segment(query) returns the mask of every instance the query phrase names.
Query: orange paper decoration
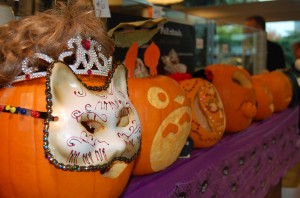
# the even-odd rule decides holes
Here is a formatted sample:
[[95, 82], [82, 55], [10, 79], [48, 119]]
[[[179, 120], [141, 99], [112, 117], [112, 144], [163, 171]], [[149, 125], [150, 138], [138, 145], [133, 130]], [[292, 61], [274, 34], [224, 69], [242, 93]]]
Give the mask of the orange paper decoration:
[[157, 75], [157, 66], [159, 62], [160, 55], [160, 51], [157, 45], [153, 42], [152, 42], [146, 50], [144, 54], [144, 62], [146, 66], [150, 68], [150, 73], [152, 76]]
[[126, 54], [124, 63], [126, 66], [129, 72], [128, 73], [128, 77], [130, 78], [134, 77], [134, 69], [136, 65], [137, 55], [138, 57], [138, 43], [136, 42], [134, 42], [128, 50]]

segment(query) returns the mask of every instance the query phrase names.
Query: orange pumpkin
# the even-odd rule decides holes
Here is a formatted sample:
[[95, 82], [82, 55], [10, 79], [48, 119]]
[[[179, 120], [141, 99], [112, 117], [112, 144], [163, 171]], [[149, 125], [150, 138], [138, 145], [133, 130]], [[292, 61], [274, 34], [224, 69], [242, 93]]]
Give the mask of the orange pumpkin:
[[260, 74], [254, 75], [253, 78], [257, 78], [259, 79], [268, 86], [272, 93], [274, 102], [274, 112], [278, 112], [283, 110], [287, 108], [289, 105], [292, 99], [293, 93], [291, 84], [288, 78], [283, 72], [279, 71], [271, 71], [273, 72], [268, 72]]
[[206, 80], [198, 78], [191, 79], [180, 81], [180, 86], [184, 89], [191, 101], [192, 105], [192, 128], [190, 136], [193, 140], [194, 146], [196, 148], [209, 147], [217, 143], [221, 138], [225, 130], [226, 124], [225, 114], [222, 102], [217, 90], [214, 85]]
[[248, 127], [251, 123], [253, 118], [256, 113], [256, 98], [254, 89], [252, 83], [251, 76], [245, 69], [230, 65], [222, 64], [216, 64], [205, 67], [205, 72], [212, 75], [207, 76], [211, 78], [212, 82], [217, 89], [219, 93], [223, 103], [226, 117], [226, 132], [238, 132]]
[[[27, 116], [23, 115], [0, 112], [0, 119], [1, 123], [0, 130], [0, 157], [1, 161], [0, 176], [0, 197], [55, 197], [59, 198], [88, 197], [119, 197], [125, 188], [133, 168], [133, 161], [129, 164], [122, 162], [115, 162], [113, 166], [117, 172], [108, 172], [102, 175], [98, 171], [94, 172], [88, 172], [66, 171], [59, 169], [50, 164], [44, 153], [43, 140], [44, 119]], [[38, 111], [46, 112], [45, 78], [37, 79], [13, 84], [12, 87], [0, 89], [0, 104], [4, 104], [13, 106], [17, 106]], [[89, 76], [80, 78], [86, 83], [92, 86], [98, 84], [100, 77]]]
[[147, 75], [143, 78], [133, 78], [135, 75], [134, 71], [137, 65], [137, 45], [135, 42], [128, 50], [124, 62], [129, 71], [128, 86], [129, 96], [139, 116], [141, 124], [142, 131], [141, 146], [141, 150], [140, 154], [136, 160], [133, 172], [134, 175], [141, 175], [148, 174], [160, 171], [166, 168], [176, 161], [180, 154], [187, 140], [191, 127], [191, 122], [192, 116], [190, 102], [185, 92], [176, 81], [169, 77], [160, 75], [157, 75], [157, 67], [160, 56], [160, 51], [157, 45], [152, 42], [147, 48], [144, 53], [144, 63], [149, 68], [151, 76]]
[[169, 166], [176, 161], [181, 151], [185, 144], [190, 132], [192, 115], [191, 111], [190, 102], [186, 94], [176, 81], [166, 76], [158, 75], [153, 77], [141, 78], [129, 78], [128, 81], [129, 96], [138, 113], [141, 123], [142, 131], [141, 146], [141, 150], [140, 154], [136, 160], [133, 172], [134, 175], [141, 175], [148, 174], [160, 171]]
[[273, 96], [270, 89], [259, 79], [257, 78], [252, 78], [253, 84], [255, 90], [257, 101], [257, 111], [254, 117], [255, 120], [262, 120], [267, 118], [273, 114], [274, 110]]

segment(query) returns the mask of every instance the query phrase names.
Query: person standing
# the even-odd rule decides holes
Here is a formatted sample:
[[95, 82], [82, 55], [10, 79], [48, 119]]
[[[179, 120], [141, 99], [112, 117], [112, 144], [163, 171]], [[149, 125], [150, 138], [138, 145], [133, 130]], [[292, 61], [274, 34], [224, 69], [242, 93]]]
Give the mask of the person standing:
[[[285, 59], [283, 51], [280, 45], [267, 39], [266, 40], [266, 69], [269, 71], [273, 71], [277, 69], [282, 69], [286, 67], [285, 63]], [[246, 18], [246, 19], [244, 23], [245, 26], [258, 29], [264, 31], [265, 33], [266, 24], [265, 19], [261, 16], [256, 15]]]
[[294, 58], [294, 62], [292, 67], [298, 69], [296, 70], [300, 71], [300, 41], [294, 43], [293, 42], [292, 47]]

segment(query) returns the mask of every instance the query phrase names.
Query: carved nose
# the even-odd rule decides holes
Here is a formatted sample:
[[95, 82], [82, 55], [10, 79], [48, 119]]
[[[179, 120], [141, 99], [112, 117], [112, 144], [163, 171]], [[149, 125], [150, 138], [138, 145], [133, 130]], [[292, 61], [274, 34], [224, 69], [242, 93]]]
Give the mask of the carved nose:
[[242, 106], [241, 110], [244, 115], [249, 118], [255, 117], [253, 116], [255, 115], [257, 110], [255, 105], [251, 102], [244, 102], [242, 105]]

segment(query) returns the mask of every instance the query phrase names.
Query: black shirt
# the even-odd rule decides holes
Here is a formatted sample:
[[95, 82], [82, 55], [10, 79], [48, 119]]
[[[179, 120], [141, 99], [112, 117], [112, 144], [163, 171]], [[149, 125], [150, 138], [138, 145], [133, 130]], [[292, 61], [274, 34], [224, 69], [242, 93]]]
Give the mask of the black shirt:
[[283, 51], [280, 45], [271, 41], [268, 40], [267, 43], [267, 65], [266, 65], [268, 70], [271, 71], [275, 71], [273, 70], [285, 68], [285, 59]]

